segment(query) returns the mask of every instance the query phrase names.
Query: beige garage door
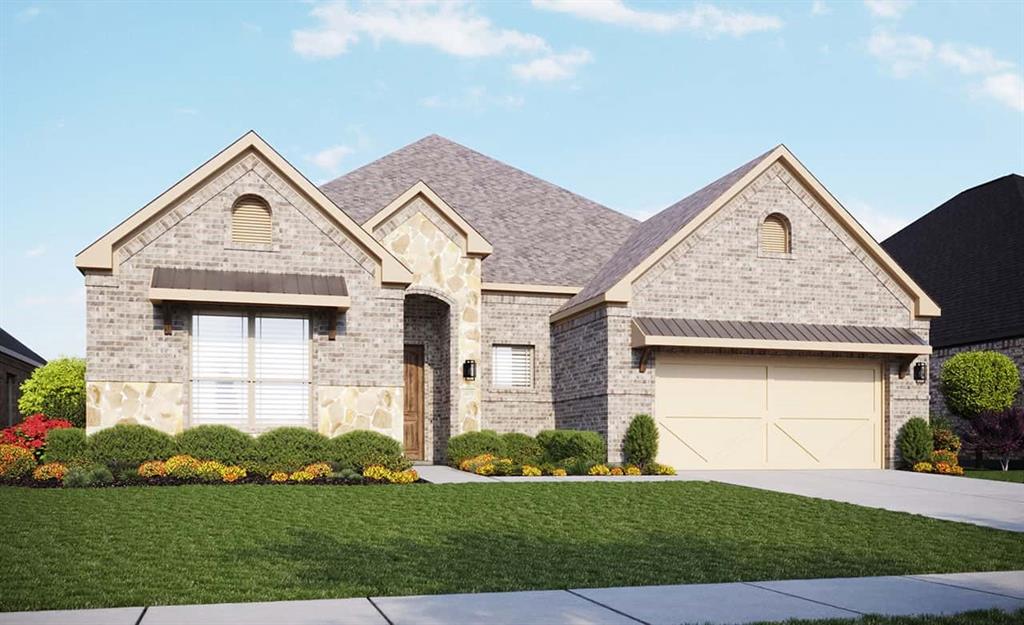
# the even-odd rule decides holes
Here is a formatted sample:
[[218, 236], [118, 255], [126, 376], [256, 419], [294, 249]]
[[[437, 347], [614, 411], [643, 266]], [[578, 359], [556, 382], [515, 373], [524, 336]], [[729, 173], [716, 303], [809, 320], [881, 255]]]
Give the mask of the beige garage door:
[[736, 357], [688, 357], [670, 354], [657, 354], [655, 414], [660, 433], [659, 462], [681, 469], [746, 469], [881, 468], [881, 363], [859, 360]]

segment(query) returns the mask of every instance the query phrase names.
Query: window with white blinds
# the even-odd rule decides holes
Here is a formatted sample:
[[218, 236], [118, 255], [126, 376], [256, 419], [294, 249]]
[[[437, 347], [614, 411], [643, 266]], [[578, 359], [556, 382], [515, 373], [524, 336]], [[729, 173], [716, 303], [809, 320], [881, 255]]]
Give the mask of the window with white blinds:
[[307, 318], [251, 315], [194, 314], [192, 322], [192, 418], [194, 424], [213, 423], [263, 428], [278, 425], [300, 425], [309, 421], [309, 322]]
[[231, 231], [232, 241], [238, 243], [261, 243], [268, 244], [272, 243], [272, 221], [270, 208], [266, 201], [256, 196], [246, 195], [237, 200], [232, 211]]
[[492, 349], [492, 382], [495, 387], [531, 387], [533, 383], [533, 346], [525, 345], [494, 345]]
[[761, 230], [761, 248], [763, 252], [778, 253], [790, 253], [790, 233], [789, 224], [784, 216], [776, 214], [768, 216], [763, 222]]

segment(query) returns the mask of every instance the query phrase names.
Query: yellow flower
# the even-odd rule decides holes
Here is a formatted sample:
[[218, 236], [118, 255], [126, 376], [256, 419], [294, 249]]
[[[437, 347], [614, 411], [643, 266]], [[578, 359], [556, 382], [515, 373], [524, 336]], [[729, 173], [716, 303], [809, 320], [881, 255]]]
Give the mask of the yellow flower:
[[165, 463], [161, 461], [149, 461], [139, 465], [137, 472], [139, 476], [146, 478], [167, 476], [168, 471]]
[[230, 466], [224, 467], [221, 474], [223, 481], [228, 483], [232, 483], [247, 476], [247, 473], [245, 469], [241, 467], [232, 465], [234, 466]]
[[281, 472], [275, 472], [270, 476], [271, 482], [286, 482], [289, 476], [287, 473]]
[[554, 476], [559, 477], [563, 477], [567, 475], [565, 469], [560, 468], [556, 468], [551, 471], [551, 475]]
[[542, 474], [541, 470], [537, 467], [529, 465], [523, 465], [521, 472], [523, 476], [539, 476]]
[[35, 468], [33, 472], [33, 478], [37, 481], [44, 481], [52, 479], [62, 480], [67, 471], [67, 467], [61, 463], [54, 462], [41, 465]]
[[588, 475], [595, 476], [602, 476], [610, 474], [610, 470], [605, 464], [599, 464], [592, 467], [588, 470]]
[[638, 476], [642, 474], [642, 471], [637, 467], [633, 465], [628, 465], [625, 470], [625, 474], [631, 476]]
[[310, 473], [304, 470], [300, 470], [290, 474], [289, 479], [296, 482], [305, 482], [313, 480], [314, 476]]
[[304, 468], [303, 471], [310, 473], [316, 478], [326, 477], [333, 472], [331, 466], [326, 463], [314, 463]]

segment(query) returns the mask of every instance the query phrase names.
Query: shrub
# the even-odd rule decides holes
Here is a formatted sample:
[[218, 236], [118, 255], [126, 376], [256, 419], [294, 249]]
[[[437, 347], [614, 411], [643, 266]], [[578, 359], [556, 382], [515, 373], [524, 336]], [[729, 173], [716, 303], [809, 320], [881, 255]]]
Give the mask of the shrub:
[[929, 473], [933, 471], [933, 465], [929, 462], [918, 462], [913, 465], [912, 470], [915, 472], [925, 473]]
[[982, 413], [970, 422], [968, 430], [965, 435], [968, 442], [974, 449], [992, 453], [999, 457], [1002, 470], [1008, 471], [1010, 458], [1014, 453], [1024, 450], [1024, 408], [1015, 407], [997, 411], [987, 411]]
[[542, 461], [544, 451], [540, 444], [532, 437], [525, 434], [513, 432], [501, 435], [501, 439], [503, 447], [503, 456], [509, 458], [514, 464], [536, 464]]
[[676, 475], [676, 470], [670, 466], [657, 463], [651, 463], [644, 467], [644, 473], [651, 475]]
[[931, 453], [929, 461], [934, 465], [937, 465], [941, 463], [954, 466], [958, 464], [958, 458], [956, 453], [946, 450], [936, 450]]
[[411, 469], [400, 471], [392, 471], [384, 467], [377, 465], [372, 465], [363, 470], [363, 477], [379, 481], [385, 481], [390, 483], [403, 484], [412, 483], [419, 479], [416, 471]]
[[465, 471], [475, 473], [481, 475], [494, 475], [497, 470], [496, 463], [500, 460], [491, 454], [484, 454], [463, 460], [459, 465], [459, 469]]
[[289, 477], [289, 474], [284, 472], [275, 472], [270, 475], [271, 482], [283, 483], [287, 481]]
[[316, 478], [310, 473], [304, 470], [301, 470], [293, 472], [289, 475], [289, 481], [300, 482], [306, 482], [311, 481]]
[[222, 477], [223, 471], [227, 468], [222, 463], [215, 461], [201, 461], [196, 468], [196, 476], [201, 480], [205, 482], [217, 482], [222, 481]]
[[613, 476], [623, 476], [624, 474], [624, 470], [620, 467], [612, 467], [609, 474]]
[[167, 475], [181, 479], [191, 479], [196, 477], [200, 463], [196, 458], [186, 455], [175, 455], [170, 458], [164, 463]]
[[266, 432], [257, 437], [250, 453], [250, 459], [263, 473], [278, 472], [295, 472], [308, 465], [325, 460], [327, 437], [310, 429], [298, 427], [281, 427]]
[[604, 462], [606, 456], [604, 439], [596, 432], [577, 430], [548, 430], [538, 433], [537, 442], [544, 448], [545, 459], [551, 462], [560, 462], [572, 457], [592, 463]]
[[61, 481], [68, 470], [65, 464], [53, 462], [41, 465], [35, 468], [32, 475], [34, 480], [39, 481], [56, 480]]
[[62, 480], [65, 487], [79, 487], [100, 486], [109, 484], [114, 481], [113, 473], [104, 465], [81, 465], [70, 468]]
[[915, 417], [906, 422], [901, 428], [897, 436], [896, 444], [905, 465], [912, 466], [918, 463], [929, 461], [933, 448], [932, 432], [929, 425], [923, 418]]
[[934, 450], [949, 451], [957, 454], [961, 451], [962, 445], [960, 437], [951, 429], [944, 427], [936, 427], [933, 423], [932, 427], [933, 445]]
[[42, 414], [33, 414], [25, 419], [20, 423], [0, 431], [0, 444], [9, 444], [19, 446], [31, 450], [37, 459], [42, 456], [49, 431], [71, 428], [70, 421], [59, 419], [48, 419]]
[[316, 478], [321, 478], [330, 475], [333, 471], [332, 467], [326, 463], [314, 463], [304, 468], [303, 471], [311, 474]]
[[66, 464], [84, 462], [87, 458], [87, 440], [85, 430], [81, 428], [53, 429], [47, 433], [45, 448], [42, 460], [46, 462], [60, 462]]
[[247, 471], [243, 468], [237, 465], [225, 466], [221, 472], [222, 480], [227, 483], [232, 483], [247, 476]]
[[630, 476], [637, 476], [642, 475], [642, 471], [638, 466], [630, 465], [625, 468], [625, 475]]
[[174, 441], [168, 434], [147, 426], [119, 424], [91, 435], [88, 439], [88, 456], [94, 462], [104, 464], [110, 467], [138, 466], [143, 462], [168, 458], [174, 452]]
[[566, 470], [562, 468], [555, 468], [550, 471], [550, 476], [561, 477], [565, 477], [567, 474]]
[[587, 474], [593, 476], [604, 476], [610, 474], [610, 470], [606, 465], [602, 464], [598, 464], [593, 466], [588, 469]]
[[638, 466], [644, 466], [654, 461], [657, 456], [659, 434], [653, 418], [647, 414], [638, 414], [632, 420], [625, 434], [623, 449], [627, 461]]
[[32, 452], [23, 447], [6, 444], [0, 444], [0, 478], [20, 478], [32, 472], [36, 465], [35, 457]]
[[457, 466], [465, 459], [485, 454], [491, 454], [495, 456], [501, 456], [504, 452], [503, 440], [496, 432], [488, 430], [476, 432], [470, 432], [452, 437], [448, 440], [447, 453], [448, 462], [453, 466]]
[[23, 414], [42, 413], [54, 419], [68, 420], [74, 427], [84, 427], [86, 406], [85, 376], [85, 360], [80, 358], [60, 358], [49, 362], [45, 365], [34, 370], [32, 374], [20, 387], [21, 393], [18, 403], [18, 409]]
[[325, 459], [335, 463], [342, 469], [361, 470], [366, 466], [373, 464], [380, 464], [382, 458], [401, 458], [403, 450], [400, 443], [389, 436], [377, 432], [366, 430], [357, 430], [329, 439], [326, 443], [326, 455], [317, 460]]
[[162, 477], [168, 474], [166, 463], [159, 461], [149, 461], [140, 465], [136, 473], [141, 477], [145, 478]]
[[387, 480], [395, 484], [406, 484], [415, 482], [419, 479], [418, 474], [413, 468], [401, 471], [393, 471]]
[[192, 456], [199, 459], [216, 461], [228, 464], [238, 464], [248, 459], [254, 443], [253, 437], [248, 434], [230, 426], [220, 425], [203, 425], [185, 430], [175, 436], [175, 441], [177, 448], [177, 453]]
[[541, 469], [535, 466], [529, 465], [523, 465], [520, 473], [524, 476], [529, 476], [533, 477], [542, 475]]
[[1009, 408], [1021, 386], [1020, 374], [1012, 360], [1002, 353], [987, 351], [963, 352], [950, 357], [942, 366], [940, 380], [941, 389], [948, 407], [955, 414], [966, 419], [971, 419], [985, 411], [996, 411]]
[[935, 464], [934, 467], [936, 473], [951, 475], [963, 475], [963, 468], [958, 465], [941, 462]]

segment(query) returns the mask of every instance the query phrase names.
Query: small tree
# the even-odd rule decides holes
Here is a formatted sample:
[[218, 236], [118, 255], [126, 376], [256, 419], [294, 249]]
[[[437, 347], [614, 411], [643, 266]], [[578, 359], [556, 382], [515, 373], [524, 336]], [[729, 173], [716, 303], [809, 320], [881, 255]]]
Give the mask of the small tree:
[[965, 437], [970, 445], [977, 449], [994, 453], [999, 457], [1002, 470], [1006, 472], [1009, 468], [1010, 457], [1016, 452], [1024, 450], [1024, 408], [1016, 407], [998, 411], [987, 411], [982, 413], [970, 422]]
[[906, 422], [902, 427], [897, 436], [896, 444], [904, 463], [909, 466], [922, 462], [929, 462], [933, 449], [933, 439], [930, 426], [923, 418], [915, 417]]
[[21, 396], [18, 402], [18, 409], [24, 415], [40, 413], [51, 419], [61, 419], [69, 421], [74, 427], [84, 427], [86, 407], [85, 376], [86, 364], [84, 359], [64, 357], [49, 362], [45, 365], [34, 370], [32, 374], [21, 386]]
[[940, 376], [941, 389], [950, 410], [956, 415], [969, 420], [986, 410], [1002, 410], [1011, 406], [1021, 386], [1020, 375], [1016, 366], [1010, 358], [998, 352], [985, 351], [959, 353], [948, 359], [942, 366]]
[[637, 414], [633, 419], [625, 435], [623, 449], [627, 462], [642, 467], [646, 466], [654, 462], [657, 456], [659, 435], [655, 422], [649, 414]]

